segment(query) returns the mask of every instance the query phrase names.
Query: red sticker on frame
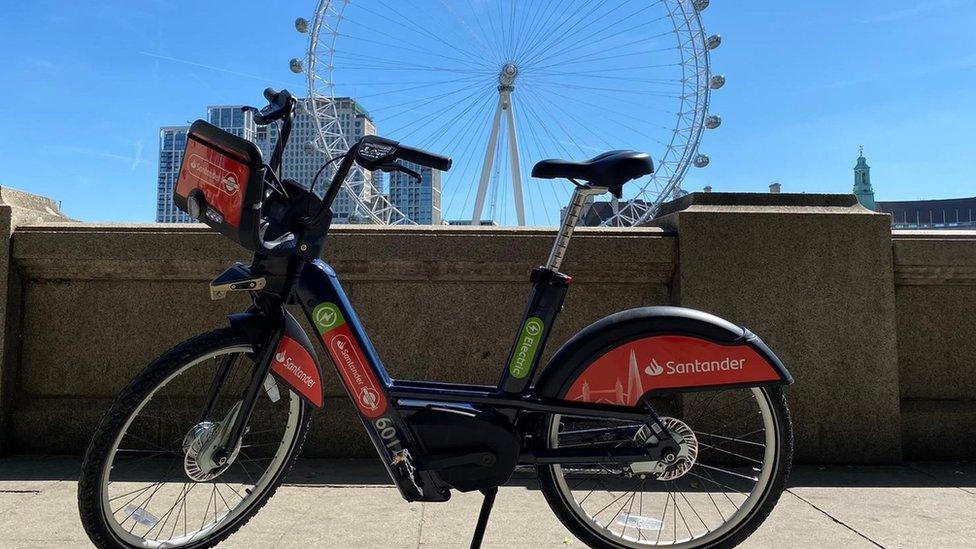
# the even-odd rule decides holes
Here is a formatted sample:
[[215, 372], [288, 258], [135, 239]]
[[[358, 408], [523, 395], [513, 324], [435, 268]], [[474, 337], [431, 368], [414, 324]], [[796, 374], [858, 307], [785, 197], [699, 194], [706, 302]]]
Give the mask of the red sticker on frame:
[[337, 305], [325, 301], [314, 308], [312, 315], [312, 319], [321, 336], [324, 346], [331, 356], [349, 393], [362, 414], [371, 419], [380, 417], [387, 410], [387, 399], [385, 390], [381, 385], [370, 365], [364, 360], [364, 355]]

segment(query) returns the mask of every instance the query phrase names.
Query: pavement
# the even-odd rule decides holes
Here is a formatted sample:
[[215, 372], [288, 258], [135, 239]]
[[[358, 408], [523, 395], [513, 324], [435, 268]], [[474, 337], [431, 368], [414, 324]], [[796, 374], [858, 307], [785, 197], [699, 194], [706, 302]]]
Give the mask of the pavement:
[[[789, 488], [768, 520], [741, 548], [976, 548], [976, 463], [935, 464], [914, 463], [896, 467], [800, 467], [793, 473]], [[227, 540], [221, 547], [295, 548], [300, 547], [350, 548], [407, 547], [454, 548], [468, 546], [481, 501], [481, 494], [456, 494], [447, 504], [407, 503], [401, 499], [378, 462], [306, 460], [298, 465], [268, 505], [239, 532]], [[78, 518], [76, 503], [77, 458], [32, 456], [0, 459], [0, 548], [74, 548], [91, 547]], [[523, 481], [501, 488], [483, 547], [504, 548], [584, 548], [550, 512], [543, 497], [532, 481]]]

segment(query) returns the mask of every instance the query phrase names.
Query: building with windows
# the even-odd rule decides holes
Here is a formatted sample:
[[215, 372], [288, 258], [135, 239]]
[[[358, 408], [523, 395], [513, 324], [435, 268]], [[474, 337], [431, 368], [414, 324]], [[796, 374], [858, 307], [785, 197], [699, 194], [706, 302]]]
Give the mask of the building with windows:
[[[468, 219], [462, 219], [458, 220], [450, 220], [444, 221], [444, 224], [451, 226], [473, 226], [472, 220]], [[485, 227], [495, 227], [499, 226], [499, 223], [493, 220], [488, 220], [482, 219], [478, 225]]]
[[[293, 121], [292, 132], [282, 160], [282, 176], [297, 182], [305, 188], [310, 188], [317, 172], [330, 158], [311, 144], [319, 138], [309, 99], [301, 99]], [[368, 112], [353, 98], [335, 98], [335, 105], [341, 130], [348, 144], [352, 144], [367, 135], [376, 135], [376, 127]], [[348, 181], [350, 188], [368, 204], [372, 198], [373, 191], [382, 192], [382, 175], [369, 172], [355, 172]], [[340, 192], [332, 206], [335, 223], [356, 223], [361, 221], [361, 216], [357, 214], [355, 202], [347, 192]], [[255, 140], [266, 159], [269, 158], [277, 140], [278, 125], [257, 127]], [[323, 193], [334, 171], [326, 168], [316, 183], [316, 189], [319, 195]], [[365, 180], [370, 180], [373, 184], [365, 185]]]
[[892, 214], [892, 227], [896, 229], [961, 229], [976, 230], [976, 197], [966, 198], [910, 201], [877, 201], [877, 211]]
[[408, 174], [400, 172], [393, 172], [389, 174], [389, 199], [391, 204], [415, 223], [423, 225], [441, 225], [441, 171], [409, 162], [400, 162], [403, 166], [420, 174], [421, 180], [417, 180]]
[[160, 128], [159, 143], [159, 167], [158, 171], [156, 221], [162, 223], [187, 223], [195, 221], [173, 204], [173, 193], [178, 177], [189, 128], [188, 126], [169, 126]]
[[245, 112], [242, 105], [224, 105], [220, 106], [211, 106], [207, 107], [207, 119], [209, 123], [237, 136], [256, 143], [258, 127], [255, 122], [253, 112]]
[[870, 167], [867, 162], [862, 149], [854, 170], [855, 179], [853, 191], [861, 205], [871, 210], [890, 214], [892, 218], [892, 227], [896, 229], [976, 229], [976, 197], [929, 200], [903, 201], [876, 201], [871, 181]]
[[[282, 177], [296, 181], [305, 188], [310, 188], [317, 170], [330, 159], [311, 144], [319, 136], [306, 98], [300, 101], [293, 124], [292, 132], [282, 160]], [[195, 221], [176, 207], [172, 200], [173, 188], [177, 180], [189, 126], [160, 128], [160, 158], [157, 193], [157, 222], [186, 223]], [[207, 107], [207, 120], [213, 125], [256, 144], [266, 159], [270, 157], [278, 136], [278, 125], [260, 126], [255, 123], [252, 112], [244, 112], [241, 105], [221, 105]], [[348, 143], [353, 143], [366, 135], [376, 135], [376, 127], [368, 112], [353, 98], [337, 98], [336, 107], [341, 129]], [[374, 190], [382, 191], [382, 174], [355, 173], [348, 182], [354, 192], [368, 202], [373, 199]], [[355, 201], [345, 192], [340, 192], [333, 205], [334, 223], [355, 223], [361, 221], [361, 216], [357, 214]], [[320, 196], [331, 176], [332, 170], [325, 170], [317, 183]], [[437, 207], [439, 219], [439, 178], [438, 174], [437, 193]], [[368, 179], [373, 185], [364, 185]]]

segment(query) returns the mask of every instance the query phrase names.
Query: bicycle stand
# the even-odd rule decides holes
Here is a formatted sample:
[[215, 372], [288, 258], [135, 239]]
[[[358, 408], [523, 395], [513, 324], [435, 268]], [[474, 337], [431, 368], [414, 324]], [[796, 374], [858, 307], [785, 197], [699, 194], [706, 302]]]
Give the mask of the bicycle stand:
[[470, 549], [480, 549], [487, 525], [488, 520], [498, 491], [497, 487], [486, 490], [481, 490], [484, 497], [475, 531], [472, 540]]

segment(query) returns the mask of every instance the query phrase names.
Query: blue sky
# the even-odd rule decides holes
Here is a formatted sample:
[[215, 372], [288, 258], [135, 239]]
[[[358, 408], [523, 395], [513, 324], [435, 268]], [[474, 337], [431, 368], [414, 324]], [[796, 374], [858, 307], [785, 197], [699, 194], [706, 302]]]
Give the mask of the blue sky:
[[[976, 41], [976, 1], [938, 0], [778, 2], [714, 0], [704, 16], [708, 31], [722, 34], [725, 44], [713, 55], [714, 70], [728, 76], [728, 85], [714, 94], [712, 111], [723, 116], [723, 128], [707, 134], [701, 149], [713, 158], [708, 169], [692, 171], [684, 186], [691, 191], [710, 183], [716, 190], [761, 191], [774, 179], [790, 192], [850, 192], [857, 147], [863, 144], [873, 170], [874, 187], [879, 200], [976, 195], [971, 129], [976, 125]], [[0, 60], [5, 98], [0, 107], [6, 131], [0, 133], [1, 184], [56, 198], [69, 215], [87, 221], [153, 221], [159, 126], [185, 123], [201, 116], [207, 104], [258, 103], [266, 85], [303, 91], [303, 80], [287, 71], [287, 59], [302, 56], [306, 39], [291, 28], [295, 16], [309, 14], [315, 2], [193, 2], [149, 0], [138, 2], [6, 2], [0, 22]], [[377, 21], [379, 36], [395, 36], [394, 25]], [[558, 208], [554, 199], [540, 199], [546, 209]], [[352, 88], [348, 93], [368, 95], [370, 88]], [[439, 2], [422, 2], [430, 10], [444, 5]], [[598, 115], [579, 123], [598, 125]]]

